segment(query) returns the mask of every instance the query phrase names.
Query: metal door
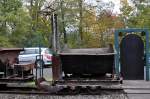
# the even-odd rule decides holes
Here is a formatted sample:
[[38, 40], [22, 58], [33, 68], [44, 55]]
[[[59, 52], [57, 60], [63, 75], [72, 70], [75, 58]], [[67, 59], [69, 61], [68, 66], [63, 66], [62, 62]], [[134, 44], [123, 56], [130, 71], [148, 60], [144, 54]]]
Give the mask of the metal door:
[[122, 75], [124, 79], [131, 80], [140, 80], [144, 79], [144, 44], [142, 40], [138, 35], [134, 34], [130, 34], [126, 36], [122, 39], [120, 46], [120, 54], [121, 70], [121, 75]]

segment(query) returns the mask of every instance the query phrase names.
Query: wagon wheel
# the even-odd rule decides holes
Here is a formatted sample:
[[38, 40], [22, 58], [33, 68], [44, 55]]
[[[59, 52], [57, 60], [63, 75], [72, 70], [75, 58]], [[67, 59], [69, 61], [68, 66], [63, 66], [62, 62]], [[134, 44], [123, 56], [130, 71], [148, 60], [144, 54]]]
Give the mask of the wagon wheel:
[[68, 89], [68, 94], [70, 94], [75, 95], [80, 93], [81, 87], [77, 86], [74, 86], [76, 87], [72, 89], [70, 86]]
[[67, 95], [70, 89], [71, 88], [63, 88], [57, 92], [55, 93], [58, 95]]
[[43, 90], [44, 89], [45, 91], [45, 88], [42, 87], [40, 83], [47, 80], [44, 79], [46, 78], [41, 77], [43, 78], [39, 78], [35, 81], [35, 85], [36, 85], [38, 89]]
[[93, 95], [96, 94], [100, 94], [99, 89], [98, 87], [93, 87], [95, 88], [89, 87], [87, 87], [88, 94], [89, 93]]

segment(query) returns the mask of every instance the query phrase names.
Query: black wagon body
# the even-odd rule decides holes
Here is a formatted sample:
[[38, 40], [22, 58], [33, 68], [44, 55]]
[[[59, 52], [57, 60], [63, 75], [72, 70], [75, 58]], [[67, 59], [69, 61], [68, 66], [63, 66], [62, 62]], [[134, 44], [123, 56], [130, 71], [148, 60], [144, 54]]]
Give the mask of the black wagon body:
[[59, 53], [61, 62], [62, 70], [64, 73], [65, 74], [70, 74], [78, 76], [85, 75], [97, 75], [102, 76], [106, 74], [107, 73], [113, 73], [114, 54], [115, 53], [108, 52], [110, 51], [106, 48], [99, 48], [95, 49], [70, 49], [70, 51], [61, 53], [60, 54]]

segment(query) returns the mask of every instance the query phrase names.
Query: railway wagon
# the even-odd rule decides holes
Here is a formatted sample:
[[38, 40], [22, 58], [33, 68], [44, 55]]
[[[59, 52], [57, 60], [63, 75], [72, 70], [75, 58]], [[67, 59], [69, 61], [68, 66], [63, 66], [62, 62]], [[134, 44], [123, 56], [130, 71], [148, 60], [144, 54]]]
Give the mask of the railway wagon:
[[93, 90], [89, 92], [91, 92], [96, 89], [96, 90], [103, 87], [106, 87], [122, 83], [122, 79], [119, 75], [115, 73], [116, 71], [114, 61], [114, 57], [116, 53], [114, 53], [113, 46], [112, 44], [108, 44], [110, 45], [106, 48], [87, 48], [73, 49], [69, 49], [67, 46], [67, 40], [64, 40], [65, 45], [63, 50], [60, 49], [59, 41], [57, 29], [57, 15], [55, 14], [53, 14], [51, 20], [52, 18], [52, 25], [53, 33], [52, 46], [53, 50], [55, 53], [52, 58], [52, 65], [53, 81], [53, 85], [57, 86], [61, 86], [61, 88], [74, 89], [83, 89], [87, 88], [89, 91], [89, 89]]
[[108, 52], [110, 51], [106, 48], [99, 48], [95, 49], [71, 49], [67, 52], [63, 52], [59, 54], [60, 56], [60, 57], [62, 68], [63, 73], [64, 71], [65, 77], [69, 77], [69, 75], [74, 77], [91, 76], [95, 76], [99, 77], [103, 76], [107, 73], [113, 73], [113, 67], [114, 53]]
[[109, 48], [100, 48], [82, 49], [68, 49], [61, 52], [56, 55], [53, 56], [53, 63], [52, 67], [53, 77], [54, 84], [56, 84], [56, 86], [70, 87], [71, 89], [74, 88], [76, 89], [78, 87], [92, 87], [108, 87], [108, 85], [113, 85], [120, 84], [122, 81], [120, 77], [116, 75], [115, 76], [114, 65], [114, 54], [115, 54], [112, 47], [107, 47]]
[[32, 71], [34, 67], [34, 64], [32, 63], [19, 63], [18, 56], [21, 50], [22, 51], [25, 49], [21, 48], [0, 48], [0, 83], [6, 84], [8, 83], [12, 83], [29, 81], [33, 80], [33, 73]]

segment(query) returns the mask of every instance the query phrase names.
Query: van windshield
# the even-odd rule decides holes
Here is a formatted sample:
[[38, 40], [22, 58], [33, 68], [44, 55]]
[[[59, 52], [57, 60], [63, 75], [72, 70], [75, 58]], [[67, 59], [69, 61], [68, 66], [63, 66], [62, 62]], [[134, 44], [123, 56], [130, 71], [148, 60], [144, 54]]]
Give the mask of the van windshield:
[[21, 56], [23, 54], [38, 54], [39, 53], [38, 50], [34, 49], [25, 49], [24, 51], [20, 52]]
[[46, 49], [45, 52], [47, 54], [52, 54], [52, 52], [48, 49]]
[[[26, 48], [25, 50], [20, 52], [20, 55], [29, 54], [39, 54], [39, 48], [31, 49]], [[41, 48], [41, 52], [47, 53], [48, 54], [52, 54], [52, 51], [50, 49], [46, 48]]]

